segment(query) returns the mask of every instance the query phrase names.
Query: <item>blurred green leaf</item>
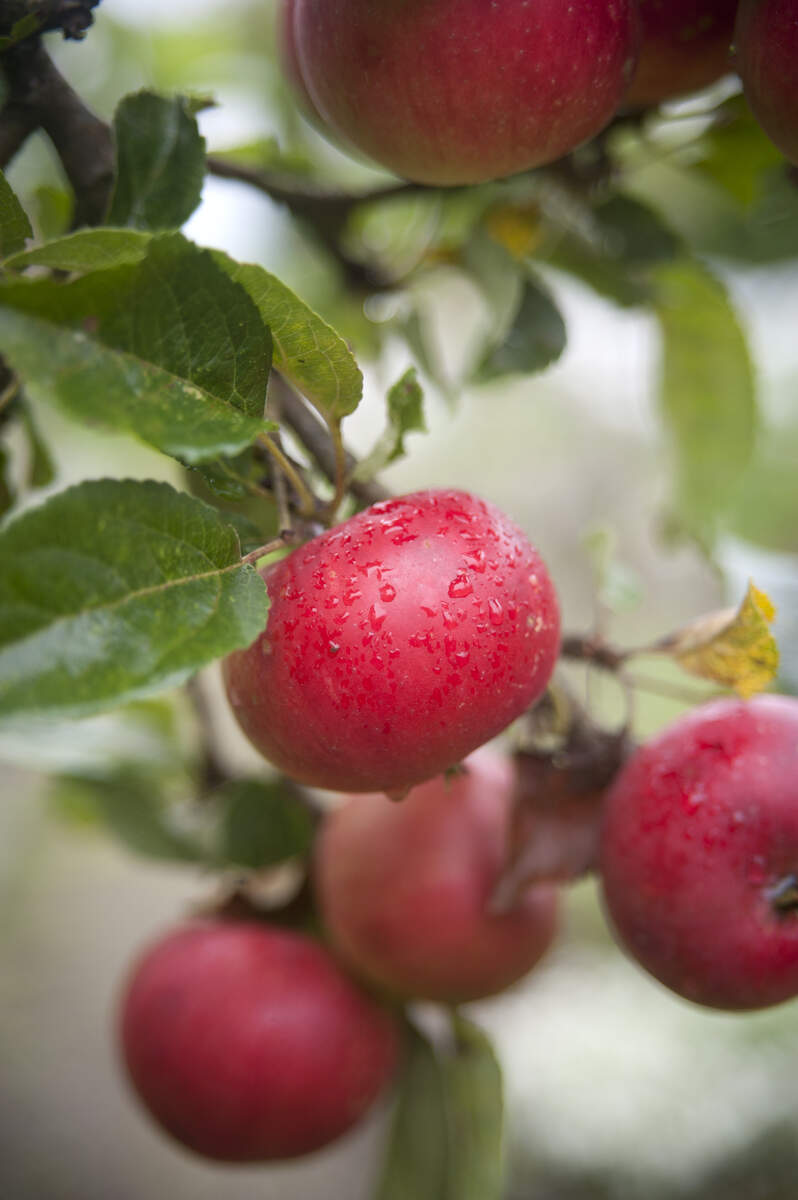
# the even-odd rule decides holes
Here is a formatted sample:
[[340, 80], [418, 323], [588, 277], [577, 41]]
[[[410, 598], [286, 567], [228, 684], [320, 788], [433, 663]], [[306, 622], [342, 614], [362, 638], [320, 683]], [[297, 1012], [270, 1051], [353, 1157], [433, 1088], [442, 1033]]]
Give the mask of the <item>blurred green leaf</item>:
[[606, 252], [611, 256], [631, 264], [650, 264], [668, 261], [677, 256], [681, 249], [681, 241], [664, 223], [654, 210], [633, 197], [618, 193], [598, 204], [593, 210], [598, 229], [606, 242]]
[[485, 1033], [457, 1013], [451, 1014], [455, 1044], [453, 1049], [441, 1048], [437, 1053], [422, 1035], [412, 1029], [408, 1031], [408, 1047], [391, 1135], [376, 1200], [502, 1200], [504, 1172], [503, 1138], [504, 1110], [501, 1070]]
[[487, 1036], [474, 1024], [459, 1014], [453, 1014], [453, 1028], [457, 1041], [457, 1052], [443, 1061], [451, 1124], [452, 1152], [450, 1167], [449, 1194], [452, 1200], [500, 1200], [503, 1192], [504, 1166], [503, 1142], [504, 1130], [504, 1108], [502, 1080], [500, 1066]]
[[4, 258], [22, 248], [26, 239], [33, 236], [30, 222], [17, 197], [0, 170], [0, 257]]
[[0, 716], [15, 718], [24, 714], [79, 715], [97, 711], [181, 682], [211, 660], [251, 643], [265, 625], [268, 603], [264, 583], [253, 567], [241, 564], [237, 534], [215, 510], [167, 485], [151, 482], [101, 480], [79, 484], [26, 512], [0, 531]]
[[479, 377], [484, 380], [503, 374], [518, 373], [526, 374], [541, 371], [559, 358], [565, 348], [567, 337], [565, 323], [547, 289], [532, 277], [525, 281], [519, 309], [503, 343], [494, 349], [480, 367]]
[[782, 155], [766, 135], [754, 117], [743, 96], [739, 94], [726, 102], [718, 112], [716, 121], [703, 138], [704, 156], [695, 169], [721, 187], [737, 202], [749, 210], [761, 193], [765, 173], [783, 164]]
[[449, 1164], [449, 1129], [443, 1075], [435, 1053], [428, 1041], [408, 1026], [405, 1054], [390, 1137], [375, 1200], [456, 1200], [447, 1184]]
[[641, 604], [644, 594], [644, 589], [638, 573], [617, 557], [617, 536], [615, 530], [606, 526], [595, 526], [582, 537], [595, 574], [598, 602], [611, 613], [618, 613], [631, 610]]
[[214, 855], [220, 862], [255, 869], [271, 866], [294, 857], [307, 855], [313, 841], [313, 821], [308, 807], [287, 780], [269, 781], [257, 779], [239, 779], [226, 784], [213, 793], [213, 800], [220, 810], [220, 819]]
[[113, 125], [116, 145], [117, 169], [115, 188], [107, 220], [107, 224], [151, 230], [179, 229], [199, 204], [205, 170], [205, 143], [199, 132], [195, 116], [196, 105], [184, 96], [167, 98], [148, 90], [124, 97], [116, 109]]
[[61, 237], [67, 232], [71, 224], [74, 207], [74, 197], [69, 191], [59, 187], [44, 185], [35, 189], [32, 197], [31, 208], [32, 220], [37, 236], [45, 239]]
[[660, 392], [662, 412], [673, 441], [677, 478], [676, 511], [685, 529], [707, 543], [715, 534], [718, 517], [728, 505], [752, 453], [757, 426], [753, 371], [746, 340], [724, 286], [702, 265], [686, 260], [656, 270], [657, 308], [663, 339]]
[[[211, 255], [176, 234], [153, 238], [141, 262], [92, 272], [72, 281], [17, 279], [0, 286], [0, 334], [4, 354], [30, 388], [46, 400], [57, 400], [74, 418], [117, 431], [134, 433], [158, 449], [192, 463], [242, 451], [261, 432], [270, 360], [270, 336], [249, 296], [218, 268]], [[89, 235], [81, 244], [91, 258], [98, 248]]]
[[279, 280], [259, 266], [237, 263], [218, 250], [213, 256], [216, 262], [234, 281], [242, 286], [253, 300], [264, 323], [271, 330], [275, 366], [308, 400], [327, 419], [337, 420], [356, 410], [362, 396], [363, 382], [362, 373], [344, 340], [320, 317]]
[[423, 409], [423, 390], [418, 382], [415, 368], [409, 368], [387, 393], [387, 427], [377, 443], [369, 454], [361, 460], [352, 474], [352, 478], [361, 481], [370, 480], [389, 463], [405, 454], [404, 437], [408, 432], [427, 432]]
[[55, 778], [50, 797], [51, 803], [63, 817], [75, 823], [88, 823], [101, 825], [135, 853], [151, 858], [193, 862], [204, 861], [205, 852], [199, 841], [195, 841], [176, 827], [168, 806], [160, 793], [157, 781], [149, 774], [122, 772], [103, 778], [64, 776]]

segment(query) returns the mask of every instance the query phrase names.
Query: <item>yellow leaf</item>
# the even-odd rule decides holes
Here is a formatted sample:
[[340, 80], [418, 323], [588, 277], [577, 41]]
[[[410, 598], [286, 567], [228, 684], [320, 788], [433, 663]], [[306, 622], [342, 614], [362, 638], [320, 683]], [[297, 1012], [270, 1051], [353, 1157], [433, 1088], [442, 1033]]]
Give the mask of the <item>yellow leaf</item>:
[[749, 582], [748, 590], [739, 608], [723, 610], [703, 617], [657, 644], [655, 649], [672, 657], [687, 672], [733, 689], [744, 699], [762, 690], [776, 677], [779, 661], [778, 647], [770, 627], [775, 615], [775, 608], [767, 595]]

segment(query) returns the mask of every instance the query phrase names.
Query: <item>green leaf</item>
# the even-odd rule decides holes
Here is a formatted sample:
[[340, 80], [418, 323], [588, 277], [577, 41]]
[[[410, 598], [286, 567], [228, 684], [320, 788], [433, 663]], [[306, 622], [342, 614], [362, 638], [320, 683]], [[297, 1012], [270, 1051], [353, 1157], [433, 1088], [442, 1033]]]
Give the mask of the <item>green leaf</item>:
[[10, 482], [10, 472], [11, 462], [8, 449], [0, 442], [0, 517], [13, 507], [15, 500], [14, 492]]
[[449, 1191], [452, 1200], [501, 1200], [503, 1189], [504, 1165], [503, 1143], [504, 1129], [504, 1108], [501, 1069], [488, 1038], [478, 1027], [458, 1014], [453, 1014], [453, 1027], [457, 1041], [457, 1052], [445, 1061], [444, 1067], [450, 1114], [453, 1152], [450, 1170]]
[[504, 1112], [501, 1070], [487, 1038], [477, 1027], [455, 1012], [451, 1017], [456, 1046], [450, 1051], [442, 1048], [438, 1054], [420, 1034], [409, 1029], [407, 1052], [392, 1130], [376, 1200], [501, 1200], [504, 1174], [503, 1135]]
[[205, 169], [205, 143], [199, 132], [195, 116], [195, 105], [184, 96], [164, 97], [148, 90], [124, 97], [116, 111], [113, 124], [117, 157], [117, 176], [107, 224], [153, 230], [179, 228], [199, 204]]
[[241, 564], [238, 537], [215, 510], [167, 485], [151, 482], [101, 480], [78, 484], [23, 515], [0, 531], [0, 716], [87, 714], [182, 682], [203, 665], [253, 641], [265, 625], [268, 602], [264, 583], [253, 567]]
[[43, 266], [53, 269], [84, 274], [89, 272], [137, 263], [146, 257], [152, 238], [150, 234], [136, 230], [103, 228], [99, 229], [83, 229], [14, 255], [5, 261], [4, 266], [11, 270], [20, 271], [31, 266]]
[[542, 370], [558, 359], [565, 348], [567, 337], [565, 323], [547, 290], [533, 279], [527, 279], [525, 284], [519, 309], [504, 342], [491, 352], [480, 368], [479, 375], [483, 380], [507, 373], [530, 373]]
[[449, 1166], [449, 1127], [443, 1076], [434, 1051], [426, 1039], [408, 1026], [406, 1049], [389, 1143], [375, 1200], [456, 1200], [447, 1185]]
[[653, 209], [628, 195], [616, 194], [596, 206], [594, 216], [601, 234], [606, 240], [606, 250], [609, 255], [629, 263], [644, 265], [669, 261], [678, 255], [681, 249], [681, 241], [663, 222]]
[[725, 190], [737, 202], [749, 210], [760, 195], [765, 174], [782, 165], [783, 160], [779, 151], [766, 135], [754, 117], [743, 96], [739, 95], [732, 98], [719, 110], [716, 121], [704, 137], [704, 159], [694, 168]]
[[178, 829], [154, 779], [150, 775], [121, 772], [106, 778], [63, 776], [55, 780], [51, 800], [64, 817], [102, 825], [133, 852], [151, 858], [195, 862], [205, 859], [204, 848]]
[[270, 362], [270, 336], [251, 300], [216, 264], [211, 255], [175, 234], [153, 238], [141, 262], [93, 272], [73, 281], [18, 279], [0, 285], [0, 343], [9, 362], [42, 399], [58, 401], [73, 417], [114, 431], [134, 433], [160, 450], [192, 463], [243, 451], [264, 427], [263, 413]]
[[423, 390], [418, 382], [415, 368], [409, 368], [387, 393], [387, 411], [388, 421], [386, 429], [370, 453], [361, 460], [352, 474], [353, 480], [368, 481], [387, 465], [405, 454], [404, 437], [409, 432], [426, 432], [423, 408]]
[[354, 411], [362, 398], [363, 381], [362, 374], [348, 346], [338, 334], [279, 280], [259, 266], [237, 263], [218, 250], [213, 258], [252, 298], [264, 322], [271, 330], [275, 367], [299, 390], [326, 420], [338, 420]]
[[757, 425], [753, 372], [745, 337], [724, 286], [701, 264], [684, 260], [656, 271], [657, 294], [656, 309], [662, 331], [661, 408], [674, 443], [677, 481], [676, 509], [683, 527], [703, 541], [712, 541], [718, 517], [730, 502], [742, 471], [751, 459]]
[[21, 415], [22, 423], [27, 441], [30, 458], [28, 470], [28, 482], [31, 487], [38, 488], [48, 486], [55, 479], [55, 468], [48, 448], [42, 438], [30, 408], [27, 404], [22, 407]]
[[287, 780], [266, 781], [258, 779], [241, 779], [225, 784], [212, 797], [222, 808], [215, 856], [220, 862], [255, 869], [267, 867], [308, 853], [313, 839], [313, 823], [309, 809]]
[[34, 235], [28, 218], [19, 201], [2, 172], [0, 172], [0, 257], [5, 257], [21, 249], [26, 239]]

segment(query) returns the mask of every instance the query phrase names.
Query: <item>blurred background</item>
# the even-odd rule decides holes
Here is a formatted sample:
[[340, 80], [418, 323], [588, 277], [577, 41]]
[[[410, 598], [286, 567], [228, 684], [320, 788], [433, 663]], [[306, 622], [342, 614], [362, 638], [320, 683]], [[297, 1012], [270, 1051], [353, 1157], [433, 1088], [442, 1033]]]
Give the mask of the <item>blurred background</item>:
[[[689, 230], [729, 289], [752, 352], [759, 408], [757, 450], [731, 491], [711, 557], [673, 530], [674, 458], [660, 409], [661, 331], [649, 309], [621, 305], [552, 265], [541, 268], [569, 331], [565, 352], [548, 371], [461, 386], [489, 312], [482, 289], [446, 255], [433, 256], [409, 289], [420, 332], [428, 435], [409, 435], [407, 457], [386, 470], [385, 481], [396, 490], [452, 484], [476, 491], [512, 515], [539, 547], [558, 586], [567, 631], [587, 631], [597, 618], [596, 546], [612, 560], [611, 636], [622, 645], [643, 644], [706, 611], [740, 600], [749, 576], [777, 603], [783, 690], [798, 690], [798, 377], [796, 245], [742, 255], [726, 201], [686, 183], [691, 120], [701, 131], [702, 109], [674, 106], [658, 159], [641, 162], [633, 190], [657, 201], [680, 231]], [[193, 868], [142, 856], [96, 823], [80, 795], [49, 783], [47, 773], [98, 773], [120, 758], [174, 769], [174, 786], [197, 748], [190, 715], [180, 697], [168, 697], [84, 722], [0, 733], [0, 1200], [136, 1200], [144, 1196], [369, 1200], [390, 1113], [390, 1098], [361, 1129], [321, 1154], [295, 1164], [259, 1170], [208, 1167], [164, 1139], [133, 1100], [118, 1067], [113, 1034], [116, 998], [136, 952], [213, 892], [214, 880]], [[606, 931], [592, 880], [568, 893], [562, 936], [544, 965], [513, 991], [472, 1011], [494, 1037], [507, 1075], [509, 1200], [710, 1200], [780, 1200], [798, 1193], [798, 1005], [742, 1018], [705, 1012], [668, 994], [619, 954]], [[324, 142], [299, 114], [275, 62], [273, 5], [263, 0], [104, 0], [86, 43], [50, 47], [61, 69], [98, 112], [109, 119], [120, 96], [143, 86], [214, 97], [199, 119], [210, 150], [288, 162], [351, 187], [366, 187], [383, 177]], [[210, 178], [186, 236], [269, 268], [349, 338], [366, 375], [366, 398], [345, 428], [353, 449], [365, 452], [382, 429], [385, 391], [412, 361], [410, 339], [399, 335], [408, 294], [388, 293], [364, 303], [343, 293], [335, 266], [281, 207], [241, 183]], [[39, 422], [58, 469], [53, 488], [102, 474], [178, 480], [176, 464], [130, 440], [86, 432], [49, 409]], [[8, 175], [48, 231], [64, 218], [60, 168], [44, 141], [31, 142]], [[701, 689], [652, 659], [639, 697], [638, 730], [643, 737], [676, 715]], [[408, 264], [422, 258], [439, 214], [409, 202], [384, 226], [361, 229], [361, 237]], [[232, 770], [264, 770], [224, 711], [214, 670], [202, 681], [218, 732], [218, 752]], [[611, 682], [577, 675], [595, 710], [617, 721], [621, 702]]]

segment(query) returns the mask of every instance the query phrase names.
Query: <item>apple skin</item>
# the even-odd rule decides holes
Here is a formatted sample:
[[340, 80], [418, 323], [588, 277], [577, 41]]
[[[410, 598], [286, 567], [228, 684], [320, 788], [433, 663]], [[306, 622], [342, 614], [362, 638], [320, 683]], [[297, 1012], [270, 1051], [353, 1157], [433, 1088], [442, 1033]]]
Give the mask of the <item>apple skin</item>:
[[195, 921], [175, 929], [147, 951], [133, 969], [124, 995], [119, 1034], [127, 1071], [137, 1093], [158, 1124], [184, 1145], [205, 1157], [232, 1162], [277, 1160], [306, 1154], [329, 1143], [356, 1124], [394, 1073], [399, 1047], [398, 1023], [344, 974], [328, 953], [312, 940], [261, 923], [208, 919]]
[[654, 976], [679, 995], [700, 1004], [730, 1010], [748, 1010], [775, 1004], [798, 995], [798, 905], [778, 909], [772, 889], [798, 871], [798, 699], [765, 695], [749, 701], [723, 700], [694, 709], [640, 748], [627, 763], [607, 795], [599, 857], [607, 912], [623, 946]]
[[599, 132], [614, 116], [635, 66], [639, 29], [637, 0], [502, 0], [501, 4], [475, 0], [296, 0], [295, 33], [302, 74], [317, 108], [331, 126], [375, 160], [407, 179], [434, 185], [470, 184], [507, 176], [556, 159]]
[[301, 783], [342, 791], [402, 791], [447, 769], [505, 728], [541, 695], [552, 673], [559, 647], [559, 609], [546, 567], [523, 533], [495, 507], [464, 492], [432, 489], [379, 503], [309, 542], [263, 574], [272, 600], [266, 630], [250, 648], [231, 654], [223, 665], [228, 697], [241, 726], [255, 746], [275, 765]]
[[624, 107], [643, 107], [706, 87], [733, 69], [730, 56], [738, 0], [639, 0], [643, 34], [638, 66], [624, 101]]
[[514, 780], [512, 764], [487, 746], [467, 759], [464, 772], [448, 780], [440, 776], [412, 790], [400, 803], [392, 803], [383, 796], [352, 796], [325, 818], [315, 854], [315, 880], [319, 907], [332, 945], [343, 961], [365, 978], [397, 995], [455, 1004], [498, 993], [521, 978], [536, 964], [552, 940], [556, 924], [556, 889], [541, 884], [524, 892], [510, 911], [495, 915], [488, 908], [505, 860]]
[[742, 79], [746, 98], [757, 120], [769, 137], [792, 163], [798, 164], [798, 88], [796, 84], [796, 63], [798, 59], [798, 8], [793, 0], [741, 0], [735, 31], [736, 67]]

